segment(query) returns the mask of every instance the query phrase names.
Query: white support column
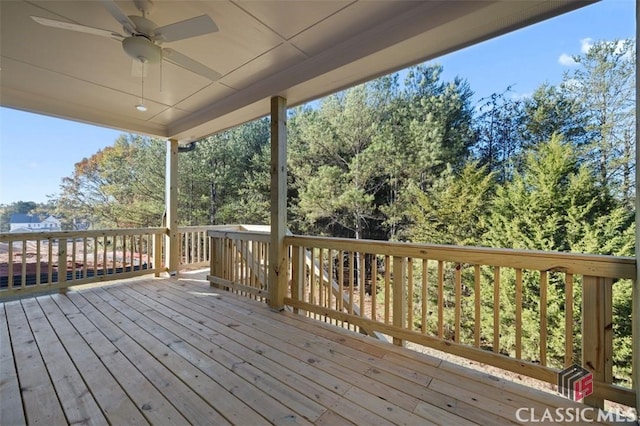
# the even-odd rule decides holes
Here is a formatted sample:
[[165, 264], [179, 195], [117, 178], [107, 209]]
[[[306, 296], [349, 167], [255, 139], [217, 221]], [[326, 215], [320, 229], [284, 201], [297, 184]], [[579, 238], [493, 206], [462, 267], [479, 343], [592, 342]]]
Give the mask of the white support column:
[[283, 310], [288, 278], [288, 257], [284, 239], [286, 234], [287, 222], [287, 160], [286, 147], [287, 143], [286, 114], [286, 99], [274, 96], [271, 100], [271, 164], [270, 168], [271, 182], [271, 207], [269, 265], [268, 287], [269, 291], [269, 306], [275, 310]]
[[178, 226], [177, 202], [178, 196], [177, 192], [178, 184], [177, 176], [178, 156], [178, 140], [167, 140], [166, 161], [166, 170], [165, 179], [166, 183], [165, 194], [165, 207], [167, 234], [165, 238], [165, 266], [170, 275], [177, 275], [179, 267], [179, 257]]
[[[636, 273], [636, 277], [633, 289], [632, 310], [632, 351], [633, 355], [632, 366], [632, 385], [636, 395], [636, 413], [640, 418], [640, 264], [639, 260], [640, 256], [640, 186], [640, 173], [638, 169], [640, 162], [640, 154], [639, 150], [640, 146], [638, 134], [640, 130], [640, 109], [639, 105], [640, 99], [640, 81], [638, 77], [637, 64], [640, 63], [640, 55], [636, 44], [636, 69], [635, 73], [636, 89], [636, 111], [635, 162], [636, 166], [635, 171], [635, 237]], [[636, 1], [636, 42], [640, 36], [640, 30], [638, 26], [640, 23], [640, 5]]]

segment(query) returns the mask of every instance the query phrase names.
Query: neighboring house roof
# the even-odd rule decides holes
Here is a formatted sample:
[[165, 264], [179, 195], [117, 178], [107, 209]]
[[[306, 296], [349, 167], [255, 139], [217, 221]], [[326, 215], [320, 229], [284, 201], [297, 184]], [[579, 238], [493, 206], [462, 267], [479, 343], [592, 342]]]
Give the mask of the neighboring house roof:
[[42, 221], [40, 217], [32, 215], [19, 213], [17, 214], [12, 214], [10, 218], [10, 223], [41, 223]]

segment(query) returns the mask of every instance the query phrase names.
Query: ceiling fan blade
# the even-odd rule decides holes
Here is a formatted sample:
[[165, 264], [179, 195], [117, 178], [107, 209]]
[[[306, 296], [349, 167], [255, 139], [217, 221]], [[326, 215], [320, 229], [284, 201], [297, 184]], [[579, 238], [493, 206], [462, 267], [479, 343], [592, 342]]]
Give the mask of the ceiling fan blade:
[[107, 11], [121, 24], [123, 28], [127, 33], [127, 35], [131, 35], [136, 32], [136, 28], [134, 24], [131, 20], [117, 5], [113, 0], [100, 0], [100, 1]]
[[101, 36], [108, 37], [121, 41], [123, 38], [123, 36], [119, 34], [112, 31], [91, 27], [89, 27], [72, 23], [34, 16], [30, 16], [34, 21], [42, 25], [50, 27], [68, 30], [85, 33]]
[[163, 51], [163, 59], [164, 59], [173, 64], [192, 72], [207, 78], [212, 81], [215, 81], [221, 78], [221, 74], [194, 60], [172, 49], [164, 48]]
[[207, 15], [203, 15], [196, 17], [157, 28], [154, 35], [154, 39], [169, 42], [181, 40], [206, 34], [217, 32], [218, 28], [214, 21]]

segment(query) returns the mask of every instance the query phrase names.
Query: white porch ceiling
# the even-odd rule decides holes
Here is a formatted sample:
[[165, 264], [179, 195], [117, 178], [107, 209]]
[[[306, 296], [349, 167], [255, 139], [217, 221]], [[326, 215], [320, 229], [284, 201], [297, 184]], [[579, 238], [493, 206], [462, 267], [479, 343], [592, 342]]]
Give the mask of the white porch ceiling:
[[[118, 129], [188, 142], [268, 114], [270, 96], [285, 96], [290, 106], [305, 102], [370, 79], [513, 30], [591, 3], [571, 0], [439, 1], [330, 0], [280, 1], [157, 1], [149, 18], [160, 26], [205, 14], [210, 16], [220, 28], [217, 32], [164, 45], [190, 57], [221, 73], [223, 78], [214, 82], [169, 63], [150, 65], [144, 86], [146, 113], [134, 109], [140, 98], [141, 80], [131, 75], [131, 61], [116, 40], [43, 26], [31, 20], [30, 15], [121, 32], [122, 28], [98, 1], [45, 1], [0, 0], [0, 105], [9, 107]], [[117, 1], [118, 6], [128, 15], [140, 15], [132, 1]]]

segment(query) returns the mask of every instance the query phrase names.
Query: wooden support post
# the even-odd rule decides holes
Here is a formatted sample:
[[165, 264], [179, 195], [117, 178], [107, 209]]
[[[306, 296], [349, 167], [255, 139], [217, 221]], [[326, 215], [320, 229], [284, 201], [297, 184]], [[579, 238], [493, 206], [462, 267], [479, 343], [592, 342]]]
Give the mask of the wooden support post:
[[[612, 317], [612, 279], [588, 276], [583, 277], [582, 335], [583, 339], [582, 366], [593, 374], [593, 382], [612, 383], [612, 346], [613, 340]], [[583, 398], [585, 404], [604, 409], [604, 399], [594, 395]]]
[[[392, 320], [394, 326], [403, 329], [406, 327], [406, 306], [405, 277], [404, 257], [393, 256], [393, 261], [392, 307], [393, 305]], [[399, 338], [393, 337], [393, 345], [404, 346], [404, 340]]]
[[167, 235], [165, 239], [165, 265], [170, 275], [177, 275], [179, 268], [179, 251], [177, 205], [178, 199], [177, 193], [178, 185], [177, 175], [178, 157], [178, 140], [171, 139], [167, 141], [166, 160], [166, 169], [165, 180], [166, 184], [165, 193], [165, 206]]
[[271, 102], [271, 163], [270, 167], [271, 183], [271, 206], [269, 266], [268, 288], [269, 294], [269, 305], [272, 309], [280, 311], [284, 309], [284, 299], [287, 287], [288, 269], [288, 255], [284, 240], [286, 234], [287, 220], [287, 159], [286, 150], [287, 140], [286, 117], [286, 100], [281, 97], [272, 97]]

